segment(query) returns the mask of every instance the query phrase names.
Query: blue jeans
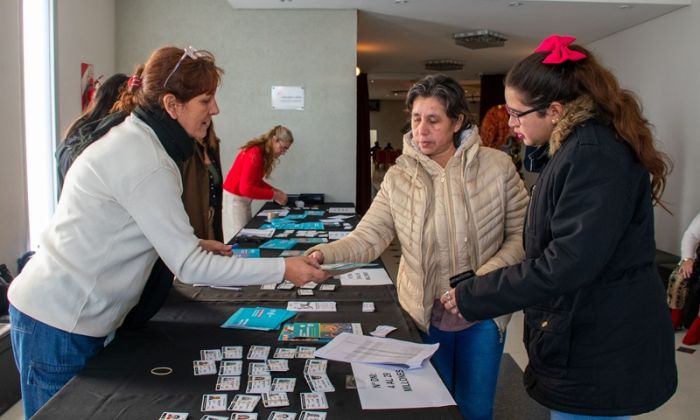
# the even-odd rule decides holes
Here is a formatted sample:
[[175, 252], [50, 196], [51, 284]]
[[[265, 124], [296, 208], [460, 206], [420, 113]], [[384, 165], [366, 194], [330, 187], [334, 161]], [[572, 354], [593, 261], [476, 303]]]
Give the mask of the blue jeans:
[[25, 418], [30, 418], [59, 390], [76, 374], [80, 371], [89, 359], [95, 355], [104, 347], [105, 337], [98, 338], [69, 333], [45, 324], [32, 318], [10, 305], [9, 310], [11, 325], [11, 338], [15, 361], [20, 373], [22, 398]]
[[551, 410], [551, 415], [550, 420], [629, 420], [631, 416], [616, 416], [612, 417], [608, 416], [601, 416], [579, 415], [566, 413], [554, 410]]
[[495, 393], [504, 344], [496, 324], [491, 320], [486, 320], [473, 325], [465, 330], [454, 332], [444, 332], [431, 325], [429, 331], [429, 335], [421, 334], [425, 343], [439, 343], [440, 347], [433, 356], [431, 360], [447, 388], [453, 396], [464, 418], [470, 420], [492, 419]]

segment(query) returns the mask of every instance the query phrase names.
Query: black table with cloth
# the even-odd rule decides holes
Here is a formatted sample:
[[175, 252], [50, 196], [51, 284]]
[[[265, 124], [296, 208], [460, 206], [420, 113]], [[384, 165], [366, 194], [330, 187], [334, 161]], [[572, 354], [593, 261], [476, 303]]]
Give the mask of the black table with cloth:
[[[231, 412], [201, 412], [202, 395], [227, 393], [229, 405], [235, 394], [245, 393], [249, 361], [245, 358], [251, 344], [271, 346], [270, 359], [278, 347], [314, 346], [319, 349], [324, 343], [314, 342], [278, 342], [279, 330], [261, 331], [220, 328], [221, 324], [239, 308], [260, 306], [282, 308], [291, 300], [337, 301], [337, 312], [301, 312], [287, 322], [360, 322], [365, 335], [381, 324], [398, 327], [389, 337], [417, 342], [421, 341], [414, 323], [399, 306], [394, 286], [341, 286], [336, 278], [326, 282], [337, 284], [335, 292], [314, 290], [314, 296], [298, 296], [296, 290], [261, 290], [259, 286], [249, 286], [236, 290], [189, 286], [176, 282], [166, 304], [145, 327], [133, 331], [119, 330], [114, 340], [36, 414], [35, 419], [158, 419], [162, 412], [189, 412], [189, 419], [200, 419], [204, 414], [230, 416]], [[346, 378], [353, 373], [349, 363], [329, 361], [327, 373], [336, 390], [326, 394], [329, 407], [326, 411], [329, 419], [381, 418], [386, 419], [461, 419], [457, 406], [418, 409], [390, 410], [362, 410], [357, 389], [346, 389]], [[200, 350], [243, 345], [243, 367], [240, 391], [215, 391], [217, 375], [193, 376], [193, 361], [200, 359]], [[301, 413], [300, 392], [311, 392], [302, 374], [306, 359], [289, 359], [289, 372], [272, 372], [272, 378], [297, 377], [294, 392], [288, 392], [290, 403], [289, 407], [265, 408], [261, 402], [255, 408], [260, 420], [266, 420], [272, 411], [287, 411]], [[172, 367], [172, 374], [162, 376], [152, 375], [151, 370], [157, 367]], [[362, 302], [374, 302], [377, 311], [372, 313], [362, 312]], [[257, 217], [246, 227], [258, 227], [268, 219]], [[278, 255], [280, 250], [262, 250], [263, 257]], [[312, 244], [298, 244], [295, 249], [309, 248]], [[262, 209], [275, 208], [270, 203]], [[332, 204], [321, 208], [344, 206]], [[355, 224], [359, 218], [352, 218], [350, 223]], [[239, 243], [243, 248], [252, 244]]]

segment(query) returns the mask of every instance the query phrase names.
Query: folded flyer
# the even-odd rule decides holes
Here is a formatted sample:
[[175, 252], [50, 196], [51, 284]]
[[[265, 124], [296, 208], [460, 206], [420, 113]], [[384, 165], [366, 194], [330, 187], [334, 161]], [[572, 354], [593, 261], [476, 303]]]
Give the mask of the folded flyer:
[[220, 326], [224, 328], [263, 330], [267, 331], [272, 330], [279, 329], [282, 323], [294, 316], [296, 312], [280, 308], [254, 307], [256, 308], [247, 307], [239, 309]]

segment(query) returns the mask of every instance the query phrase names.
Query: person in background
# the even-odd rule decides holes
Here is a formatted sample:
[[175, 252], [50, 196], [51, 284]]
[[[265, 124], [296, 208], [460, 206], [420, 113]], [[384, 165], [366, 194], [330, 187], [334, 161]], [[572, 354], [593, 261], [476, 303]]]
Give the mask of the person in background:
[[288, 151], [294, 140], [292, 133], [288, 128], [278, 125], [267, 132], [248, 141], [239, 151], [227, 175], [223, 185], [223, 232], [224, 238], [227, 242], [238, 233], [252, 218], [251, 204], [253, 199], [272, 200], [281, 205], [285, 205], [287, 201], [287, 194], [269, 184], [263, 179], [270, 176], [280, 157]]
[[505, 96], [512, 128], [527, 145], [548, 148], [548, 160], [534, 185], [525, 230], [525, 261], [465, 280], [440, 298], [448, 311], [470, 322], [524, 309], [524, 343], [530, 360], [523, 377], [526, 390], [533, 399], [551, 409], [551, 419], [623, 419], [658, 408], [674, 394], [677, 384], [673, 330], [655, 260], [654, 220], [653, 205], [660, 202], [669, 167], [666, 157], [655, 148], [653, 134], [636, 98], [621, 87], [612, 73], [603, 67], [589, 51], [573, 43], [574, 37], [551, 35], [530, 55], [514, 66], [505, 78]]
[[[671, 316], [674, 329], [678, 330], [682, 328], [683, 322], [683, 309], [686, 303], [689, 290], [688, 284], [691, 278], [697, 279], [699, 271], [697, 256], [700, 251], [700, 214], [697, 214], [685, 231], [681, 241], [681, 259], [677, 268], [672, 273], [669, 280], [667, 291], [668, 304], [671, 310]], [[700, 313], [692, 323], [682, 341], [685, 345], [694, 345], [700, 343]]]
[[528, 199], [527, 194], [510, 158], [503, 152], [481, 146], [477, 128], [471, 123], [464, 90], [457, 81], [444, 75], [430, 75], [417, 82], [408, 92], [406, 102], [412, 130], [403, 137], [403, 154], [388, 170], [377, 195], [356, 229], [343, 239], [311, 248], [307, 253], [320, 263], [351, 262], [370, 262], [378, 257], [397, 236], [402, 253], [396, 281], [399, 302], [421, 330], [424, 342], [441, 344], [432, 360], [443, 381], [454, 397], [465, 419], [491, 419], [497, 380], [509, 315], [478, 322], [468, 322], [444, 310], [439, 301], [440, 295], [449, 288], [449, 278], [467, 269], [485, 273], [505, 265], [517, 263], [523, 259], [522, 228]]
[[72, 167], [55, 213], [41, 239], [40, 248], [11, 285], [9, 292], [12, 347], [20, 376], [25, 417], [30, 417], [95, 355], [104, 347], [107, 338], [120, 326], [129, 310], [136, 304], [151, 268], [159, 255], [171, 271], [183, 282], [230, 286], [275, 283], [285, 278], [298, 285], [328, 278], [309, 257], [246, 259], [231, 257], [231, 248], [221, 243], [215, 253], [200, 249], [200, 239], [195, 236], [182, 202], [182, 181], [178, 166], [192, 155], [195, 141], [205, 137], [213, 116], [219, 112], [215, 96], [222, 72], [210, 53], [192, 48], [161, 47], [152, 53], [139, 77], [142, 85], [134, 97], [137, 105], [129, 117], [84, 151]]
[[108, 114], [126, 86], [128, 78], [125, 74], [117, 73], [110, 77], [100, 85], [93, 99], [85, 110], [67, 129], [63, 140], [57, 148], [55, 155], [57, 163], [58, 183], [58, 193], [60, 198], [66, 174], [73, 162], [82, 151], [104, 133], [98, 130], [96, 135], [96, 129]]

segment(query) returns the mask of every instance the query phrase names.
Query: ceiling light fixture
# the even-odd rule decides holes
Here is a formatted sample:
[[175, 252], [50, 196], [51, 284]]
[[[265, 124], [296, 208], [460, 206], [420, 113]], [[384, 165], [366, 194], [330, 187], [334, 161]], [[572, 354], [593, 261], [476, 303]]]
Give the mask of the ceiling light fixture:
[[424, 65], [426, 70], [437, 71], [449, 71], [462, 70], [465, 64], [461, 61], [452, 59], [435, 59], [431, 60], [425, 61]]
[[480, 49], [496, 47], [502, 47], [507, 39], [504, 35], [490, 30], [480, 30], [476, 31], [459, 33], [454, 34], [455, 44], [472, 49]]

